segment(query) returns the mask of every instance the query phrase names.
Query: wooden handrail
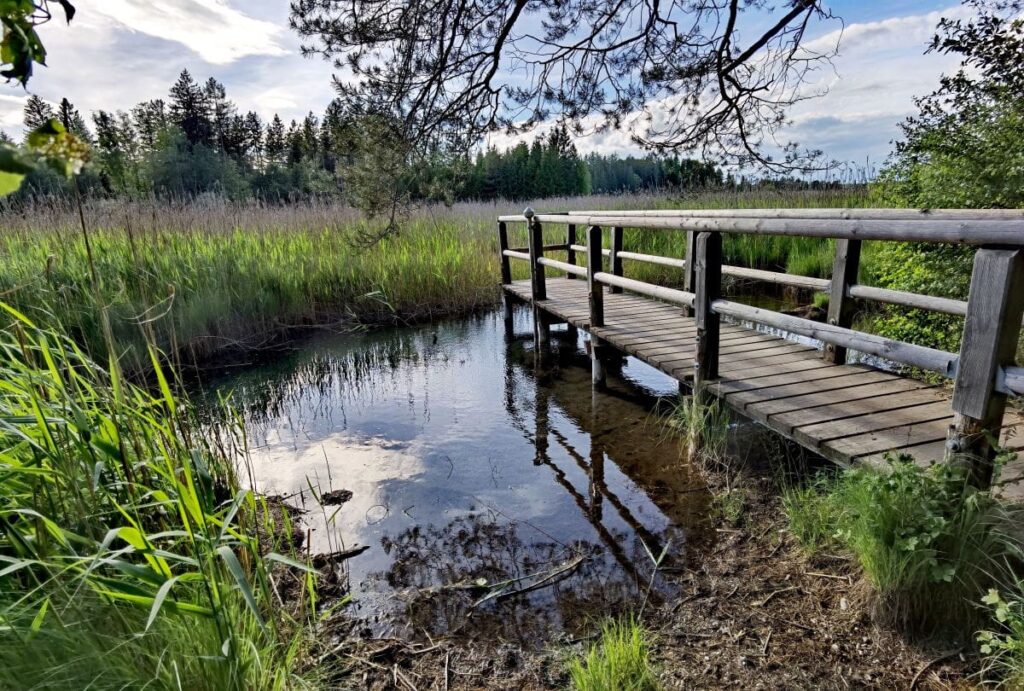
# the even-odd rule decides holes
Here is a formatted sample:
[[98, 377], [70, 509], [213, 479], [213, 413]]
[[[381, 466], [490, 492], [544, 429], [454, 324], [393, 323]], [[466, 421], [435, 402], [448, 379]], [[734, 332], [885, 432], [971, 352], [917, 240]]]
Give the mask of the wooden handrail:
[[542, 257], [537, 260], [539, 264], [559, 270], [572, 275], [583, 276], [587, 276], [588, 271], [586, 267], [581, 267], [564, 262], [544, 257]]
[[892, 361], [940, 373], [950, 378], [956, 375], [958, 358], [957, 354], [907, 343], [857, 331], [853, 329], [826, 324], [726, 300], [716, 300], [711, 307], [718, 314], [771, 327], [883, 358]]
[[818, 219], [879, 220], [949, 220], [1024, 219], [1024, 209], [914, 209], [862, 208], [849, 207], [845, 208], [806, 208], [714, 209], [651, 210], [626, 210], [568, 211], [567, 216], [603, 216], [653, 218], [665, 217], [684, 218], [739, 218]]
[[[986, 218], [917, 217], [888, 219], [883, 217], [843, 218], [790, 217], [784, 218], [743, 217], [735, 215], [682, 217], [649, 217], [600, 215], [538, 214], [533, 218], [537, 223], [580, 224], [656, 229], [703, 231], [778, 236], [795, 236], [863, 240], [878, 240], [956, 244], [977, 246], [990, 245], [1024, 247], [1024, 218], [1001, 216]], [[499, 222], [527, 222], [524, 216], [500, 216]]]

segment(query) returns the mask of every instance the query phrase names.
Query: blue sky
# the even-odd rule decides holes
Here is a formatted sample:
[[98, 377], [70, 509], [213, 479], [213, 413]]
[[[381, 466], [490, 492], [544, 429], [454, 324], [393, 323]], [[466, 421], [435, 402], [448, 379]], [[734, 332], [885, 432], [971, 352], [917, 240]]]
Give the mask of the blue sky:
[[[278, 111], [284, 119], [301, 118], [309, 111], [321, 112], [332, 96], [330, 64], [300, 57], [298, 39], [287, 29], [288, 1], [280, 0], [77, 0], [78, 16], [69, 28], [56, 21], [40, 29], [49, 51], [49, 69], [40, 69], [30, 84], [30, 91], [53, 103], [66, 95], [84, 112], [100, 108], [127, 109], [142, 100], [163, 97], [181, 69], [187, 67], [198, 80], [212, 75], [225, 84], [229, 95], [244, 110], [255, 110], [266, 118]], [[956, 60], [946, 56], [922, 54], [939, 18], [964, 12], [955, 1], [900, 0], [885, 2], [833, 0], [829, 7], [846, 22], [834, 68], [820, 72], [815, 88], [828, 90], [827, 95], [799, 104], [792, 112], [792, 124], [779, 138], [823, 149], [834, 159], [879, 164], [890, 149], [890, 141], [898, 135], [897, 123], [914, 110], [912, 97], [932, 91], [941, 72], [955, 70]], [[0, 127], [19, 138], [21, 133], [21, 109], [27, 94], [18, 87], [0, 87]], [[585, 138], [576, 143], [581, 152], [625, 153], [634, 149], [625, 133], [611, 132]], [[826, 44], [835, 40], [829, 28], [822, 26], [812, 38]]]

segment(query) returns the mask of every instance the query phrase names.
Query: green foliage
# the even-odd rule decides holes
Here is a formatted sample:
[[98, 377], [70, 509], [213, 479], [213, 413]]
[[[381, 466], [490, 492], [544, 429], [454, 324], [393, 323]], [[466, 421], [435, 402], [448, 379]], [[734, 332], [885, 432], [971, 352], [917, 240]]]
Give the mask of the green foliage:
[[980, 617], [976, 604], [989, 587], [1007, 575], [1007, 563], [1020, 552], [1009, 531], [1017, 517], [1014, 511], [985, 492], [974, 489], [966, 481], [966, 472], [956, 463], [939, 464], [923, 470], [907, 458], [899, 458], [884, 470], [862, 468], [846, 471], [833, 481], [823, 480], [810, 487], [787, 489], [783, 501], [792, 531], [808, 551], [837, 543], [852, 552], [873, 590], [878, 618], [915, 632], [968, 632], [976, 626]]
[[574, 659], [569, 662], [568, 668], [573, 688], [577, 691], [654, 691], [661, 688], [650, 665], [645, 631], [635, 618], [622, 621], [609, 621], [603, 626], [600, 640], [591, 646], [583, 659]]
[[[154, 351], [150, 351], [160, 389], [154, 394], [124, 382], [115, 363], [109, 371], [87, 357], [60, 330], [38, 329], [14, 309], [1, 305], [6, 323], [0, 339], [0, 552], [0, 688], [101, 688], [284, 689], [305, 685], [297, 670], [304, 652], [315, 600], [307, 567], [274, 551], [274, 527], [262, 521], [267, 505], [247, 491], [238, 491], [231, 455], [224, 445], [232, 434], [207, 438], [188, 402], [171, 391]], [[270, 577], [277, 568], [276, 582], [297, 580], [307, 596], [284, 607]]]
[[[14, 306], [42, 324], [59, 320], [94, 357], [105, 361], [107, 348], [100, 307], [105, 309], [126, 370], [148, 369], [147, 338], [163, 349], [201, 360], [219, 348], [262, 344], [294, 327], [352, 322], [367, 323], [402, 322], [467, 311], [496, 304], [498, 269], [494, 217], [508, 208], [504, 205], [463, 204], [451, 209], [424, 208], [406, 220], [403, 233], [368, 247], [359, 247], [361, 239], [381, 231], [383, 223], [366, 221], [342, 204], [307, 202], [284, 207], [232, 202], [213, 196], [190, 202], [86, 203], [85, 211], [99, 284], [98, 292], [90, 284], [88, 255], [74, 204], [62, 207], [51, 200], [2, 215], [0, 238], [0, 290]], [[691, 206], [848, 204], [857, 200], [856, 193], [834, 194], [710, 194], [688, 200]], [[686, 237], [680, 233], [627, 233], [626, 242], [630, 250], [683, 257]], [[650, 264], [630, 263], [626, 275], [642, 280], [678, 285], [680, 271]], [[622, 204], [622, 197], [602, 199], [548, 200], [545, 206]], [[672, 204], [671, 200], [640, 197], [628, 201], [647, 207]], [[544, 231], [551, 244], [564, 237], [564, 230], [552, 227]], [[515, 278], [526, 278], [527, 268], [523, 262], [512, 262]], [[523, 228], [513, 228], [513, 245], [526, 245]], [[781, 242], [772, 246], [776, 262], [788, 252]], [[752, 255], [755, 267], [770, 260]]]
[[1016, 582], [1005, 593], [992, 587], [982, 599], [982, 603], [988, 608], [993, 620], [992, 627], [980, 632], [977, 637], [981, 653], [986, 656], [985, 666], [987, 671], [996, 675], [1002, 688], [1013, 689], [1024, 687], [1024, 584]]
[[[1018, 208], [1024, 206], [1024, 140], [1019, 136], [1024, 124], [1024, 102], [1021, 98], [1019, 56], [1024, 45], [1024, 23], [1019, 20], [1022, 4], [983, 0], [967, 0], [974, 11], [970, 20], [942, 20], [931, 47], [935, 50], [962, 56], [961, 69], [955, 74], [942, 76], [938, 90], [918, 100], [919, 113], [902, 124], [903, 137], [874, 188], [874, 197], [882, 203], [920, 208]], [[961, 299], [967, 298], [973, 252], [969, 248], [885, 243], [875, 253], [875, 281], [882, 287]], [[963, 324], [958, 318], [888, 306], [874, 324], [880, 335], [953, 351], [958, 349]]]

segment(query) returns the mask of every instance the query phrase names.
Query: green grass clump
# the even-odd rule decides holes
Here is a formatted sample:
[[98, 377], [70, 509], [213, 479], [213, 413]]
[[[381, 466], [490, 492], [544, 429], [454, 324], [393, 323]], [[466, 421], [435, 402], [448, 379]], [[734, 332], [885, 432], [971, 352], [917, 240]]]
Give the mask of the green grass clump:
[[569, 662], [568, 668], [573, 688], [577, 691], [653, 691], [660, 688], [650, 663], [645, 631], [638, 621], [633, 618], [621, 621], [608, 621], [602, 628], [600, 640], [590, 647], [583, 659], [574, 659]]
[[[274, 549], [277, 541], [266, 502], [238, 488], [226, 434], [210, 437], [200, 427], [187, 400], [174, 394], [153, 352], [156, 394], [125, 383], [115, 363], [107, 370], [86, 356], [68, 336], [54, 329], [42, 329], [6, 306], [1, 306], [6, 325], [0, 331], [0, 688], [66, 689], [91, 688], [283, 689], [307, 686], [302, 671], [316, 605], [311, 569]], [[292, 583], [301, 597], [283, 600], [274, 583]]]
[[682, 438], [683, 444], [690, 459], [699, 461], [711, 467], [723, 468], [728, 463], [727, 451], [730, 417], [728, 409], [716, 398], [708, 399], [700, 395], [680, 396], [669, 414], [668, 423]]
[[838, 518], [835, 505], [820, 482], [804, 486], [788, 485], [782, 489], [782, 505], [788, 521], [789, 529], [807, 553], [813, 554], [835, 543], [835, 536], [838, 529]]
[[809, 550], [835, 542], [852, 553], [872, 591], [876, 619], [915, 633], [967, 634], [982, 621], [978, 604], [988, 588], [1008, 578], [1008, 564], [1019, 555], [1019, 546], [1009, 531], [1019, 516], [989, 493], [975, 489], [967, 481], [965, 469], [951, 462], [922, 469], [907, 458], [895, 459], [887, 470], [860, 468], [843, 472], [837, 478], [808, 488], [786, 490], [783, 504], [793, 532]]

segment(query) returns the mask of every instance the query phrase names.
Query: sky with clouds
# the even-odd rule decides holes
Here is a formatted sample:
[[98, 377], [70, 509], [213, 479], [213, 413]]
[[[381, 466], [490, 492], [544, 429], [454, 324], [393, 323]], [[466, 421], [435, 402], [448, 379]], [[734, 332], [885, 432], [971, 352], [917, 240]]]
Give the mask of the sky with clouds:
[[[77, 0], [78, 14], [71, 27], [55, 20], [39, 30], [49, 52], [49, 68], [39, 68], [28, 90], [53, 103], [66, 96], [84, 113], [97, 109], [128, 109], [139, 101], [163, 97], [183, 67], [201, 81], [212, 75], [226, 85], [228, 94], [243, 111], [254, 110], [267, 119], [277, 112], [286, 120], [302, 118], [308, 111], [321, 112], [333, 96], [330, 65], [321, 60], [303, 58], [299, 53], [299, 39], [287, 28], [288, 0]], [[799, 104], [791, 113], [792, 123], [779, 137], [824, 150], [832, 159], [877, 165], [885, 158], [900, 120], [914, 112], [913, 97], [932, 91], [941, 73], [956, 69], [956, 58], [923, 53], [940, 17], [964, 13], [955, 0], [891, 0], [887, 1], [833, 0], [828, 5], [844, 22], [840, 51], [832, 68], [818, 72], [816, 87], [827, 88], [827, 95]], [[27, 94], [18, 87], [0, 87], [0, 128], [19, 138], [22, 132], [21, 111]], [[636, 151], [625, 133], [608, 132], [583, 138], [576, 145], [582, 152], [625, 153]], [[811, 39], [825, 45], [834, 44], [836, 35], [823, 28]]]

